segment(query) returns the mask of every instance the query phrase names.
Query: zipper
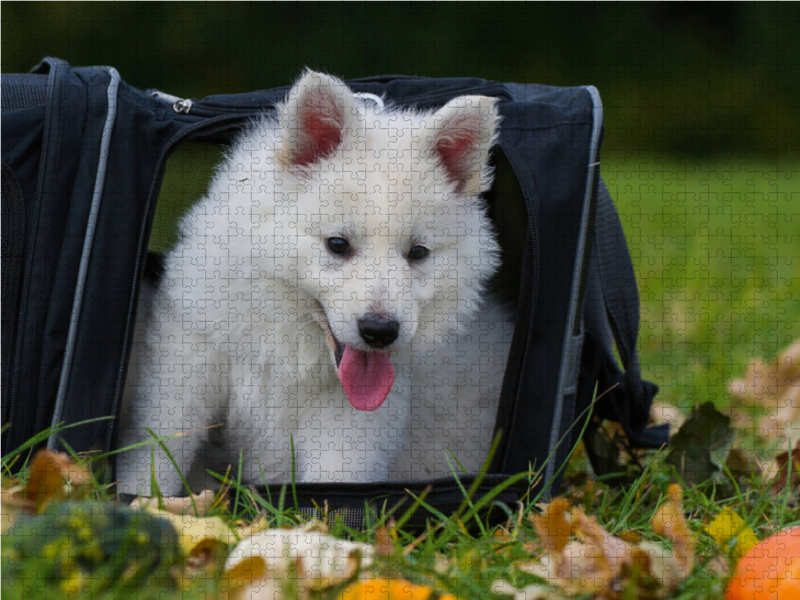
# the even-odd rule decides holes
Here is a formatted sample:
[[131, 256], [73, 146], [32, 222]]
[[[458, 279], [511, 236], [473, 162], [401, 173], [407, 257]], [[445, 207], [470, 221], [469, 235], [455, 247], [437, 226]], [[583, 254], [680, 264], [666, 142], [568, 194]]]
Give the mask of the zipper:
[[[532, 196], [523, 177], [516, 155], [506, 151], [505, 145], [501, 143], [500, 146], [511, 166], [524, 197], [529, 213], [532, 261], [531, 305], [528, 320], [528, 326], [521, 366], [519, 373], [510, 422], [508, 428], [509, 432], [513, 432], [522, 390], [522, 374], [526, 372], [526, 368], [529, 357], [528, 344], [533, 328], [533, 322], [538, 295], [539, 279], [539, 240], [535, 209]], [[505, 444], [500, 469], [500, 473], [504, 470], [507, 459], [508, 439]]]
[[207, 117], [212, 117], [235, 114], [241, 115], [245, 115], [261, 113], [272, 108], [268, 106], [256, 109], [250, 108], [245, 108], [227, 107], [212, 105], [204, 105], [193, 99], [183, 98], [155, 90], [150, 92], [150, 96], [170, 104], [173, 111], [179, 114], [190, 114], [194, 116]]
[[[145, 242], [149, 235], [150, 228], [147, 224], [158, 182], [162, 180], [166, 160], [175, 146], [188, 137], [202, 129], [220, 124], [229, 121], [233, 124], [245, 118], [240, 114], [235, 115], [223, 115], [190, 125], [173, 136], [162, 149], [158, 159], [156, 168], [147, 197], [145, 214], [146, 220], [140, 231], [138, 243], [139, 250], [134, 271], [133, 292], [129, 302], [128, 314], [135, 312], [135, 306], [138, 301], [140, 272], [143, 258], [146, 254]], [[123, 375], [130, 359], [131, 342], [130, 344], [132, 328], [135, 323], [135, 317], [128, 321], [125, 331], [123, 346], [124, 351], [117, 374], [113, 401], [111, 409], [111, 415], [118, 417], [125, 381]], [[112, 450], [115, 428], [112, 420], [108, 427], [104, 451], [108, 453]]]
[[152, 91], [149, 95], [154, 98], [159, 99], [171, 104], [174, 112], [181, 114], [189, 114], [194, 104], [193, 100], [182, 98], [156, 90]]
[[481, 94], [494, 97], [502, 97], [511, 100], [506, 91], [504, 84], [498, 83], [489, 83], [476, 86], [443, 92], [430, 93], [404, 99], [402, 104], [407, 105], [411, 104], [435, 106], [446, 102], [451, 99], [461, 96]]
[[[267, 105], [257, 108], [251, 108], [224, 106], [211, 104], [205, 104], [201, 101], [179, 97], [156, 90], [150, 92], [151, 97], [159, 99], [170, 104], [173, 111], [179, 114], [189, 114], [202, 117], [212, 117], [235, 114], [244, 115], [259, 114], [274, 109], [274, 105]], [[402, 101], [403, 105], [436, 106], [456, 97], [466, 95], [474, 95], [480, 93], [495, 97], [503, 97], [510, 100], [503, 84], [482, 84], [477, 86], [442, 92], [428, 93], [407, 98]]]

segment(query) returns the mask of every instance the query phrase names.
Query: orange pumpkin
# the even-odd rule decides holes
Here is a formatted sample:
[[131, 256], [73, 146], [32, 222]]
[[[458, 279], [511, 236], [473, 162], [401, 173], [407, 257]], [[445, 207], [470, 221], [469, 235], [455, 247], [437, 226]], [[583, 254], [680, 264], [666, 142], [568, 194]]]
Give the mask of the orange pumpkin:
[[794, 527], [770, 536], [750, 549], [739, 561], [728, 586], [726, 600], [774, 600], [800, 599], [800, 527]]

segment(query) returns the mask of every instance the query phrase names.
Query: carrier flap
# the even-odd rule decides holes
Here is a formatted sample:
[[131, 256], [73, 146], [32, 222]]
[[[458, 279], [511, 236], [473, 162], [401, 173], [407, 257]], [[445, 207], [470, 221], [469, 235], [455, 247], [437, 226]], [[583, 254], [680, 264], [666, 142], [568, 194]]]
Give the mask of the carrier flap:
[[[598, 400], [597, 415], [620, 423], [633, 446], [648, 448], [659, 448], [669, 442], [669, 425], [647, 428], [652, 400], [659, 389], [654, 383], [642, 380], [637, 347], [640, 321], [640, 308], [637, 283], [627, 242], [618, 214], [606, 185], [600, 180], [597, 213], [597, 234], [595, 238], [592, 265], [594, 288], [591, 301], [587, 303], [585, 318], [592, 340], [590, 354], [584, 353], [584, 369], [595, 373], [598, 395], [605, 394]], [[620, 368], [612, 350], [615, 340], [624, 371]]]
[[531, 85], [508, 85], [514, 100], [501, 106], [504, 119], [501, 134], [501, 147], [513, 166], [528, 203], [529, 230], [511, 355], [506, 369], [497, 423], [503, 442], [491, 472], [511, 474], [534, 468], [551, 473], [538, 485], [556, 487], [559, 479], [556, 469], [548, 469], [547, 463], [551, 461], [558, 467], [568, 455], [574, 433], [576, 368], [569, 375], [569, 385], [564, 386], [563, 370], [569, 368], [564, 359], [572, 355], [571, 343], [579, 351], [581, 338], [571, 334], [570, 310], [577, 307], [575, 280], [576, 265], [582, 265], [581, 236], [585, 234], [587, 200], [591, 198], [592, 173], [590, 166], [599, 141], [595, 99], [587, 88], [554, 88]]
[[[102, 447], [112, 417], [115, 386], [124, 355], [125, 331], [139, 280], [137, 239], [147, 230], [145, 202], [163, 146], [185, 124], [175, 120], [161, 104], [122, 83], [113, 97], [109, 95], [113, 69], [95, 67], [74, 69], [62, 60], [47, 58], [31, 74], [12, 78], [23, 90], [3, 105], [3, 156], [16, 173], [28, 207], [24, 263], [21, 274], [16, 336], [8, 374], [9, 386], [3, 390], [3, 419], [11, 425], [3, 434], [3, 449], [5, 453], [52, 426], [58, 394], [63, 393], [63, 412], [55, 418], [70, 425], [89, 419], [105, 418], [107, 422], [86, 424], [59, 434], [78, 452]], [[113, 130], [108, 126], [111, 109], [116, 113]], [[46, 96], [42, 106], [42, 87]]]

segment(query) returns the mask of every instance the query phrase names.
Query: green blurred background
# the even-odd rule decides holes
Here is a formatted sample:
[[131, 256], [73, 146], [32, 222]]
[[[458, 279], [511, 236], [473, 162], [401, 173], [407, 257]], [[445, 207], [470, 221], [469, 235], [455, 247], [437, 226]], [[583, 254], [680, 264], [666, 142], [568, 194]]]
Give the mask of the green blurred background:
[[[721, 405], [729, 402], [726, 381], [741, 374], [751, 358], [774, 354], [800, 335], [800, 33], [800, 3], [525, 3], [374, 3], [370, 4], [242, 3], [2, 3], [2, 72], [25, 72], [48, 54], [78, 65], [112, 65], [129, 84], [192, 98], [287, 85], [307, 66], [348, 78], [388, 73], [433, 76], [475, 76], [496, 80], [564, 85], [593, 84], [602, 92], [606, 121], [603, 174], [617, 201], [632, 250], [642, 293], [642, 359], [645, 375], [663, 386], [662, 398], [686, 406], [710, 399]], [[172, 163], [174, 182], [186, 181], [191, 166]]]
[[2, 3], [2, 72], [25, 72], [46, 55], [58, 56], [74, 65], [106, 64], [116, 67], [126, 81], [140, 88], [154, 87], [179, 96], [195, 97], [273, 87], [290, 83], [305, 65], [347, 78], [389, 73], [435, 76], [477, 76], [496, 80], [566, 85], [591, 84], [600, 88], [608, 115], [607, 147], [700, 153], [731, 150], [772, 151], [798, 150], [800, 131], [800, 34], [800, 5], [793, 3], [574, 3], [370, 3], [366, 4], [246, 3]]

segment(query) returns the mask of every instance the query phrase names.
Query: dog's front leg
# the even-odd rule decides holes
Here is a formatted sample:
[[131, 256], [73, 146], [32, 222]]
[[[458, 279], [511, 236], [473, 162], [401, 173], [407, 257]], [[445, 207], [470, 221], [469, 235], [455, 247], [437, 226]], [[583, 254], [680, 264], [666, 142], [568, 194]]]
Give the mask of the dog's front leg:
[[154, 479], [161, 494], [172, 495], [185, 491], [182, 476], [192, 479], [192, 469], [204, 468], [198, 459], [201, 449], [208, 439], [208, 428], [218, 421], [223, 402], [220, 380], [225, 363], [219, 356], [211, 356], [209, 345], [198, 339], [181, 344], [171, 343], [175, 339], [182, 339], [171, 330], [177, 324], [173, 321], [164, 323], [161, 330], [151, 332], [146, 342], [134, 344], [121, 418], [119, 447], [139, 446], [121, 453], [117, 461], [117, 473], [120, 480], [120, 491], [135, 494], [153, 495], [150, 480]]

